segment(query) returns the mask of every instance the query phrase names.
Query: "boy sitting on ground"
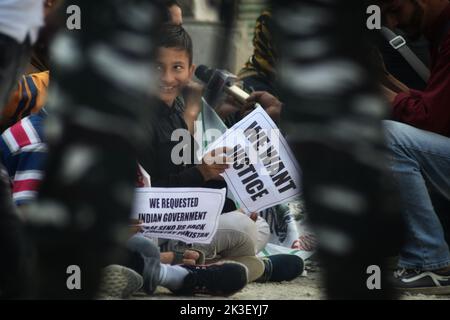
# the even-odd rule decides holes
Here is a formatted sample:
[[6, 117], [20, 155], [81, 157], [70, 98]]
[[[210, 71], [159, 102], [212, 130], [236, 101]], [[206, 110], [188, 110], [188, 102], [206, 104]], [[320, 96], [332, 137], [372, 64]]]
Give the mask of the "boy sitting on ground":
[[[220, 175], [226, 168], [224, 150], [220, 149], [206, 157], [214, 157], [220, 161], [210, 164], [204, 161], [198, 165], [194, 163], [195, 147], [194, 138], [189, 134], [188, 127], [184, 119], [185, 104], [181, 96], [183, 91], [191, 80], [194, 72], [192, 41], [189, 35], [181, 26], [171, 25], [165, 25], [160, 32], [156, 61], [156, 66], [160, 76], [158, 91], [161, 103], [154, 106], [156, 122], [149, 121], [149, 136], [153, 136], [143, 148], [139, 161], [143, 168], [150, 174], [153, 187], [227, 187]], [[236, 211], [234, 204], [230, 200], [224, 209], [225, 214], [220, 217], [218, 230], [211, 244], [207, 245], [194, 244], [193, 248], [204, 251], [207, 261], [216, 261], [220, 259], [234, 260], [243, 263], [249, 270], [249, 282], [257, 279], [264, 273], [265, 267], [263, 262], [255, 256], [255, 244], [257, 240], [257, 232], [255, 223], [246, 215]], [[183, 148], [179, 148], [179, 141], [172, 141], [172, 135], [175, 131], [182, 129], [189, 135], [190, 139]], [[169, 241], [161, 245], [162, 250], [181, 251], [190, 247], [181, 242]], [[175, 161], [174, 156], [190, 160], [180, 164]], [[176, 148], [181, 152], [177, 153], [172, 152]], [[302, 272], [300, 266], [297, 271]]]

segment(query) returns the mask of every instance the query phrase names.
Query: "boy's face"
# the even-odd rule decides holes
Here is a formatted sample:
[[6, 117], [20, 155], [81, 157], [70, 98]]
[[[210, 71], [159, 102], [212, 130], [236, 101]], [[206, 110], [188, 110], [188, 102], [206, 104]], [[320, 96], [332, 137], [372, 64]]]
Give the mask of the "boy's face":
[[159, 72], [159, 98], [169, 106], [171, 107], [176, 97], [180, 95], [183, 88], [188, 84], [192, 77], [196, 66], [190, 64], [189, 59], [190, 61], [187, 51], [180, 49], [159, 47], [157, 54], [156, 65]]

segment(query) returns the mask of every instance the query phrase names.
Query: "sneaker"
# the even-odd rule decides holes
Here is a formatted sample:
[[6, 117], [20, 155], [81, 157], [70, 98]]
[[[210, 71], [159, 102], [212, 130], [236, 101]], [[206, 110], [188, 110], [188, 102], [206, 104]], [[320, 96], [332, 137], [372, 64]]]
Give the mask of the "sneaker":
[[204, 294], [216, 296], [229, 296], [239, 291], [244, 288], [248, 281], [247, 268], [242, 264], [234, 262], [222, 262], [208, 265], [180, 265], [190, 271], [184, 280], [182, 287], [173, 293], [179, 295], [185, 295]]
[[103, 273], [101, 283], [100, 282], [99, 295], [101, 297], [108, 297], [125, 299], [129, 297], [134, 293], [138, 291], [143, 285], [143, 277], [133, 270], [119, 265], [109, 265], [103, 269]]
[[406, 292], [415, 293], [430, 294], [434, 295], [445, 294], [450, 294], [450, 275], [440, 275], [432, 271], [427, 271], [403, 269], [400, 269], [394, 272], [393, 285], [397, 290]]
[[303, 259], [295, 255], [287, 254], [279, 254], [262, 258], [265, 265], [265, 269], [264, 274], [255, 281], [260, 283], [269, 282], [273, 282], [290, 281], [294, 279], [302, 274], [304, 270], [304, 263]]
[[227, 257], [225, 260], [239, 263], [243, 265], [247, 268], [248, 272], [247, 277], [248, 275], [248, 282], [254, 282], [254, 281], [262, 276], [264, 272], [265, 268], [264, 261], [263, 263], [262, 259], [254, 255], [252, 256], [245, 256], [231, 257]]

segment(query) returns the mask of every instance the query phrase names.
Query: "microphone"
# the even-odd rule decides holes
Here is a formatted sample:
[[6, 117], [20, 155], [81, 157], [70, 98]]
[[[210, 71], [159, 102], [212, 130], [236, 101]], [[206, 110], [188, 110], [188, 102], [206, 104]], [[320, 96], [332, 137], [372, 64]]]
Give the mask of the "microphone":
[[195, 72], [195, 76], [200, 80], [205, 83], [208, 83], [212, 76], [214, 72], [214, 70], [204, 65], [200, 65], [196, 68]]
[[207, 103], [215, 108], [218, 102], [224, 93], [234, 98], [238, 101], [243, 104], [249, 96], [249, 94], [234, 84], [237, 80], [237, 76], [225, 70], [215, 69], [211, 69], [204, 65], [199, 65], [196, 69], [195, 74], [197, 78], [201, 81], [206, 84], [205, 91], [203, 96]]

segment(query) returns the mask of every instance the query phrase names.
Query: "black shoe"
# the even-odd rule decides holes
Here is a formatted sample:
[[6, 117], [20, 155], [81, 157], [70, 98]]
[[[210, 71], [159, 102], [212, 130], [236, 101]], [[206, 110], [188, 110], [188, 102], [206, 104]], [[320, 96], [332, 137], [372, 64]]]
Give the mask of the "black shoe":
[[444, 275], [437, 274], [436, 272], [430, 271], [412, 270], [404, 269], [400, 269], [394, 272], [393, 284], [394, 288], [401, 291], [413, 293], [432, 294], [432, 295], [445, 294], [450, 294], [450, 274]]
[[265, 265], [265, 269], [264, 274], [255, 282], [263, 283], [268, 281], [273, 282], [290, 281], [294, 279], [303, 273], [304, 269], [304, 264], [303, 259], [295, 255], [287, 254], [277, 254], [279, 255], [274, 255], [263, 258], [262, 259]]
[[189, 273], [184, 280], [183, 287], [173, 293], [179, 295], [205, 294], [217, 296], [229, 296], [239, 291], [244, 288], [248, 281], [247, 271], [246, 267], [241, 264], [233, 262], [225, 262], [207, 265], [180, 265], [189, 270]]

